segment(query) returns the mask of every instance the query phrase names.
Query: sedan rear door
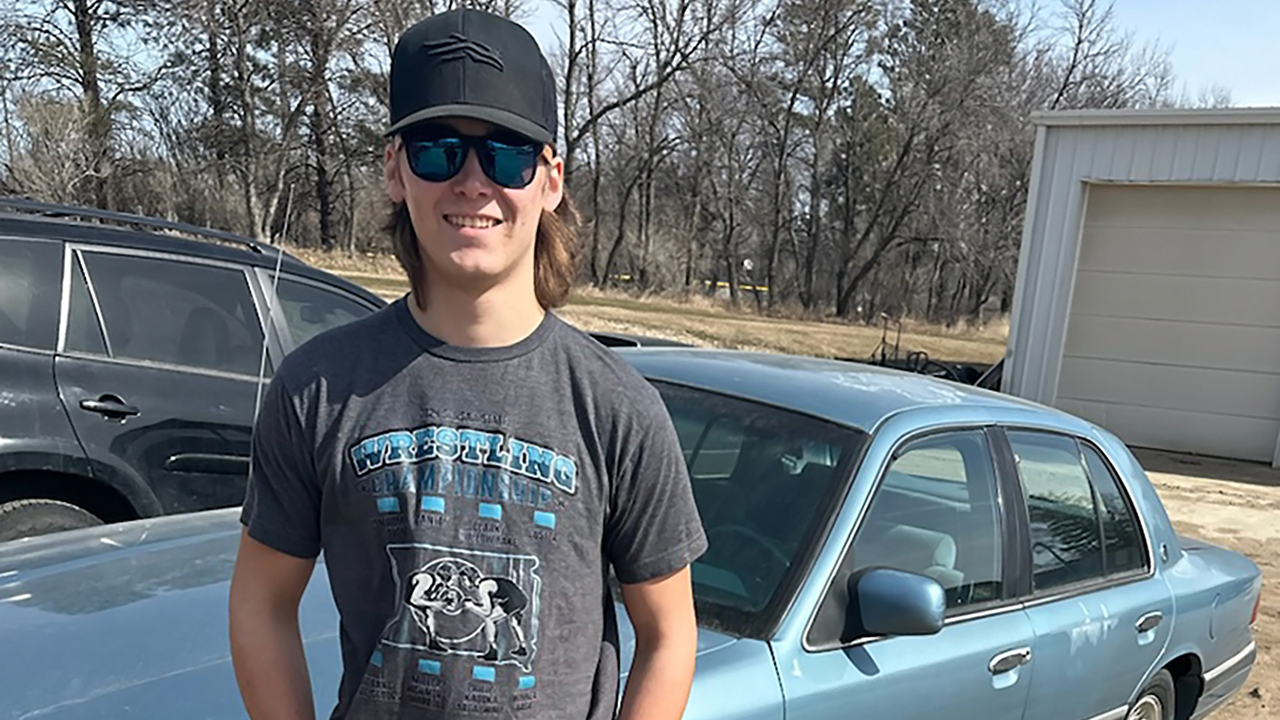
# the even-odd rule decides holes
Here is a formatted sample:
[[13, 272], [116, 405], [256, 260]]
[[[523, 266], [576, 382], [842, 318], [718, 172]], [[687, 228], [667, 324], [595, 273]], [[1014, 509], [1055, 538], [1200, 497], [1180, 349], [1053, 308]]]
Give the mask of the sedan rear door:
[[1029, 557], [1031, 588], [1025, 609], [1036, 635], [1036, 664], [1026, 716], [1038, 720], [1089, 720], [1097, 718], [1123, 718], [1131, 701], [1151, 675], [1168, 642], [1173, 624], [1173, 600], [1166, 582], [1154, 572], [1154, 557], [1140, 518], [1117, 475], [1098, 448], [1078, 437], [1036, 430], [1008, 430], [1009, 455], [1025, 499], [1029, 544], [1021, 550]]

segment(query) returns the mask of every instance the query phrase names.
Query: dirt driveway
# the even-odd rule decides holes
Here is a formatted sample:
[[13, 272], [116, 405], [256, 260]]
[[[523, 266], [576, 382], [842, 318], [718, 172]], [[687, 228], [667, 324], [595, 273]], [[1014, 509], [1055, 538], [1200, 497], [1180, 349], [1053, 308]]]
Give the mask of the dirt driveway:
[[1280, 473], [1263, 466], [1148, 451], [1135, 450], [1157, 489], [1178, 531], [1245, 553], [1259, 565], [1264, 575], [1264, 588], [1257, 630], [1258, 664], [1241, 693], [1228, 705], [1213, 716], [1213, 720], [1273, 720], [1280, 716]]

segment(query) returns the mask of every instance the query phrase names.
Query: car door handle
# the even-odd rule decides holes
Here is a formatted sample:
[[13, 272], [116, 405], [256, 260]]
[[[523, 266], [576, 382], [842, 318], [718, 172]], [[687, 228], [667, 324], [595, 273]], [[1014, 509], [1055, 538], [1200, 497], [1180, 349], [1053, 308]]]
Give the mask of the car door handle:
[[1002, 653], [992, 658], [989, 665], [989, 671], [994, 675], [1003, 674], [1029, 662], [1032, 657], [1032, 650], [1028, 647], [1021, 648]]
[[171, 472], [177, 472], [215, 474], [246, 475], [249, 470], [249, 458], [244, 456], [207, 453], [179, 453], [169, 457], [164, 464], [164, 470]]
[[140, 414], [139, 409], [126, 403], [120, 398], [108, 395], [104, 395], [97, 400], [82, 400], [79, 404], [82, 409], [101, 414], [107, 417], [121, 418]]
[[1154, 611], [1140, 617], [1135, 626], [1136, 631], [1140, 634], [1148, 632], [1156, 628], [1162, 622], [1163, 616], [1161, 612]]

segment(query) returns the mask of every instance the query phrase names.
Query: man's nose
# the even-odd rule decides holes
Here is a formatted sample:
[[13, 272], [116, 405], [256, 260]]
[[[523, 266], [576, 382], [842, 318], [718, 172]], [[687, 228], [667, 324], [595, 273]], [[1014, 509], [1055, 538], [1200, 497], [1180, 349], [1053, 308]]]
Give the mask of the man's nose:
[[[467, 153], [463, 166], [453, 180], [454, 191], [469, 197], [480, 197], [492, 194], [492, 185], [480, 166], [478, 153], [472, 148]], [[455, 586], [458, 580], [455, 576], [451, 581]]]

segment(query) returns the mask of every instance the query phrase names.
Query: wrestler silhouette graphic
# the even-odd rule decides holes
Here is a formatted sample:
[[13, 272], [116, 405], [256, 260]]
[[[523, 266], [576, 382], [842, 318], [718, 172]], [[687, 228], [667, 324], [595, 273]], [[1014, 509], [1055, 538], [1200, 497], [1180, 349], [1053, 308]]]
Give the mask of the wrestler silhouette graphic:
[[[482, 619], [488, 650], [482, 657], [487, 661], [498, 661], [497, 641], [497, 625], [505, 620], [517, 644], [510, 654], [515, 657], [526, 657], [528, 653], [524, 632], [521, 626], [528, 603], [528, 596], [510, 579], [502, 577], [484, 577], [467, 589], [471, 591], [462, 600], [464, 608]], [[471, 578], [464, 577], [461, 582], [470, 586]]]

